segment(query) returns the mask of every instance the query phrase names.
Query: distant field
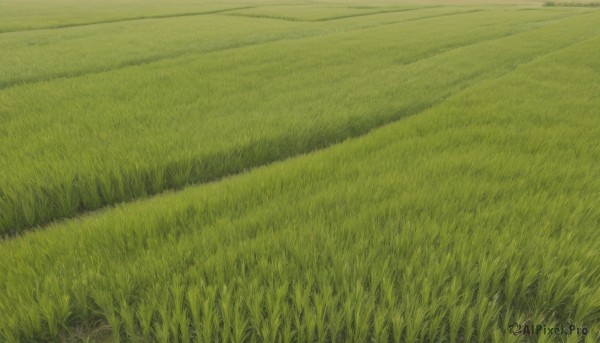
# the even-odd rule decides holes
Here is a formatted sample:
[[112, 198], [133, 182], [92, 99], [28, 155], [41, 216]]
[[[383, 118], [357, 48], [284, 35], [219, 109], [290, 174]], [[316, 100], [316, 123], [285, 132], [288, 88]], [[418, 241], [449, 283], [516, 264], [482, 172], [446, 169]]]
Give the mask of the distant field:
[[235, 1], [201, 1], [187, 0], [163, 1], [129, 0], [125, 1], [113, 0], [90, 0], [86, 1], [70, 0], [36, 0], [32, 1], [10, 0], [1, 0], [0, 5], [0, 32], [8, 32], [87, 25], [133, 20], [145, 18], [193, 15], [219, 12], [232, 9], [253, 6], [261, 2], [256, 0], [254, 4], [241, 4]]
[[341, 5], [335, 6], [293, 5], [283, 6], [267, 6], [247, 8], [236, 10], [228, 11], [228, 15], [234, 15], [254, 17], [260, 17], [296, 21], [322, 21], [352, 17], [372, 15], [382, 13], [389, 13], [407, 11], [411, 10], [424, 9], [425, 7], [421, 5], [397, 6], [384, 7], [356, 6], [345, 6]]
[[[39, 0], [28, 2], [0, 0], [0, 173], [0, 342], [19, 342], [583, 342], [600, 342], [600, 10], [586, 6], [543, 6], [544, 2], [374, 2], [180, 1], [176, 2]], [[510, 324], [577, 327], [586, 334], [512, 334]]]
[[566, 1], [547, 1], [543, 4], [546, 6], [551, 7], [557, 6], [560, 7], [600, 7], [600, 1], [596, 0], [585, 0], [581, 1], [573, 0], [568, 0]]

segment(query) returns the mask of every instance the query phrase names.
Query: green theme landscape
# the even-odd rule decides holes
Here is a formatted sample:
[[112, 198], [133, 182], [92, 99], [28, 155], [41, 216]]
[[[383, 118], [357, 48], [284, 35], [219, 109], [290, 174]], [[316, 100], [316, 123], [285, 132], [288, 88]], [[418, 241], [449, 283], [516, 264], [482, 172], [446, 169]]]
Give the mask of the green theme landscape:
[[525, 1], [277, 0], [0, 0], [0, 342], [600, 342], [600, 2]]

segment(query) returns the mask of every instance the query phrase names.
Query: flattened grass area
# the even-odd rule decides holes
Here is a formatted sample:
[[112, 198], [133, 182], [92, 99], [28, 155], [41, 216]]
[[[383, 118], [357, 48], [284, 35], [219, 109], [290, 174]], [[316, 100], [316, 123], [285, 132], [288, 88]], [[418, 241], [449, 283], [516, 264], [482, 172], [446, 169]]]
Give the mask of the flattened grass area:
[[256, 17], [261, 17], [286, 20], [295, 21], [322, 21], [345, 18], [349, 17], [364, 16], [380, 13], [399, 12], [412, 10], [423, 9], [425, 6], [414, 5], [395, 7], [391, 6], [382, 8], [381, 7], [359, 6], [350, 7], [341, 5], [335, 6], [297, 5], [295, 6], [267, 6], [255, 8], [246, 8], [238, 10], [229, 11], [229, 14]]
[[[0, 34], [0, 46], [12, 47], [14, 64], [0, 66], [0, 233], [23, 233], [0, 241], [0, 341], [263, 342], [285, 341], [418, 342], [595, 342], [600, 340], [600, 169], [600, 116], [600, 12], [594, 9], [511, 6], [427, 6], [395, 11], [406, 4], [371, 5], [354, 2], [350, 5], [253, 3], [251, 9], [229, 13], [120, 22]], [[507, 327], [512, 323], [585, 326], [587, 335], [514, 337]], [[50, 12], [45, 23], [68, 21]], [[239, 15], [245, 11], [286, 20]], [[365, 15], [340, 18], [356, 11]]]

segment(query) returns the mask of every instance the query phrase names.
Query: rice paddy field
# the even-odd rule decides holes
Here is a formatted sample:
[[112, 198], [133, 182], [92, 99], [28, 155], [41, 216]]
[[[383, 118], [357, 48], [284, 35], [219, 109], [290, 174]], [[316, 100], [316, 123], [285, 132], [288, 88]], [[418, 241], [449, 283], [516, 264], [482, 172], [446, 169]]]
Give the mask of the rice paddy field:
[[597, 2], [490, 1], [433, 1], [141, 0], [0, 0], [0, 342], [600, 342], [600, 9]]

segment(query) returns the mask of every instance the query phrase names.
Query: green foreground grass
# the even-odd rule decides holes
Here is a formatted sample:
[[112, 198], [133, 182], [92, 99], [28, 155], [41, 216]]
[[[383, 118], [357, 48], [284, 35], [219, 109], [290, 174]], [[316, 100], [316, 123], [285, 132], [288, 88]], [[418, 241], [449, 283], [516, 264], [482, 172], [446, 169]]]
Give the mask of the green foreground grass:
[[[56, 79], [41, 67], [37, 73], [50, 80], [13, 86], [0, 91], [1, 231], [32, 229], [33, 225], [150, 194], [165, 193], [44, 227], [0, 242], [0, 341], [265, 342], [286, 341], [502, 342], [545, 341], [592, 342], [600, 341], [600, 172], [596, 166], [600, 156], [600, 82], [600, 12], [593, 10], [480, 8], [475, 12], [415, 19], [415, 12], [447, 9], [429, 9], [381, 14], [398, 20], [380, 26], [360, 25], [371, 16], [346, 18], [348, 26], [335, 33], [326, 22], [312, 23], [260, 18], [240, 18], [223, 15], [223, 19], [275, 24], [283, 33], [323, 24], [306, 36], [220, 51], [189, 50], [189, 55], [123, 68], [118, 55], [108, 58], [111, 67], [99, 74], [93, 62], [82, 62], [76, 75]], [[572, 324], [588, 328], [589, 335], [514, 337], [507, 328], [514, 322], [551, 325]], [[151, 48], [136, 53], [151, 56]], [[215, 180], [195, 187], [187, 184]]]

